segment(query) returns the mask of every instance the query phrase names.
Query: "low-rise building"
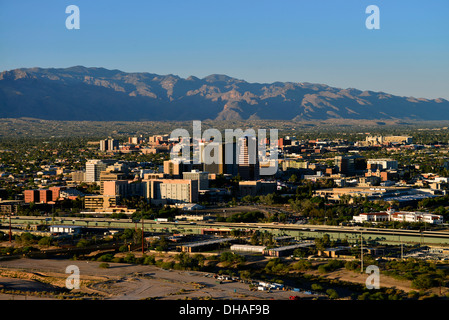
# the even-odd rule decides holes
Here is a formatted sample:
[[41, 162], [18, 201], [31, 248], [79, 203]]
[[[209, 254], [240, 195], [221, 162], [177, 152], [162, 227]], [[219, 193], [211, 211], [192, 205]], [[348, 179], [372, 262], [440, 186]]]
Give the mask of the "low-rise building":
[[243, 197], [247, 195], [253, 196], [260, 195], [264, 195], [268, 194], [273, 193], [277, 190], [277, 183], [274, 181], [263, 181], [259, 180], [257, 181], [240, 181], [239, 184], [239, 194], [242, 198]]
[[94, 209], [92, 210], [99, 209], [113, 207], [117, 206], [117, 196], [99, 195], [93, 195], [89, 196], [85, 196], [84, 201], [84, 205], [85, 209]]
[[388, 213], [384, 212], [377, 212], [375, 213], [361, 213], [360, 215], [356, 216], [353, 217], [354, 222], [358, 223], [371, 222], [378, 222], [389, 221], [390, 217]]
[[231, 252], [232, 251], [244, 252], [253, 253], [263, 253], [266, 248], [266, 246], [247, 245], [243, 244], [235, 244], [230, 247]]
[[50, 227], [50, 231], [51, 233], [62, 234], [69, 234], [76, 235], [81, 233], [83, 229], [83, 227], [82, 226], [78, 226], [58, 225], [53, 225], [51, 226]]
[[435, 214], [424, 212], [407, 212], [395, 211], [394, 209], [390, 209], [385, 212], [367, 213], [362, 213], [357, 216], [353, 216], [353, 221], [357, 223], [372, 222], [396, 221], [403, 222], [422, 222], [432, 224], [439, 224], [443, 223], [443, 216]]

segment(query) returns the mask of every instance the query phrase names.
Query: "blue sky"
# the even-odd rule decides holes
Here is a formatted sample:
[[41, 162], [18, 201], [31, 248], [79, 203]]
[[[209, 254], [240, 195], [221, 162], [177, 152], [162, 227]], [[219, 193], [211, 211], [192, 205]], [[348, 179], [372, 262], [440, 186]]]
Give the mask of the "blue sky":
[[[294, 0], [228, 0], [224, 1], [204, 0], [125, 1], [45, 0], [38, 1], [24, 0], [0, 0], [0, 71], [23, 67], [67, 67], [77, 65], [101, 67], [126, 71], [203, 77], [213, 73], [224, 74], [251, 82], [268, 82], [283, 81], [324, 83], [335, 87], [380, 91], [406, 96], [449, 99], [449, 0], [387, 0]], [[380, 30], [369, 30], [365, 27], [366, 7], [373, 4], [380, 8]], [[80, 8], [80, 30], [67, 30], [65, 8], [72, 3]]]

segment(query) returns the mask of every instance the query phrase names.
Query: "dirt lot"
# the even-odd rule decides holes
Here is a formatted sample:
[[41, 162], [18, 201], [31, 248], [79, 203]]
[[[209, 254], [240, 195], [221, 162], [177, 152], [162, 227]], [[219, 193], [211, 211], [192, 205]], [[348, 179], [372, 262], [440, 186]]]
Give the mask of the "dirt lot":
[[[95, 298], [107, 299], [134, 300], [152, 298], [167, 300], [172, 300], [188, 298], [210, 298], [217, 299], [236, 300], [268, 299], [283, 300], [288, 299], [292, 292], [276, 290], [271, 292], [263, 291], [251, 291], [248, 284], [237, 282], [217, 283], [216, 278], [206, 277], [204, 272], [165, 270], [154, 266], [125, 264], [121, 263], [109, 263], [110, 267], [105, 269], [99, 267], [100, 262], [45, 259], [23, 259], [0, 261], [0, 288], [34, 291], [55, 290], [65, 286], [65, 280], [70, 274], [65, 273], [66, 267], [70, 265], [76, 265], [80, 271], [81, 288], [75, 291], [86, 294], [96, 294]], [[23, 299], [25, 295], [0, 294], [0, 299]], [[35, 294], [28, 295], [26, 299], [42, 299]], [[303, 295], [304, 298], [311, 298], [311, 295]]]

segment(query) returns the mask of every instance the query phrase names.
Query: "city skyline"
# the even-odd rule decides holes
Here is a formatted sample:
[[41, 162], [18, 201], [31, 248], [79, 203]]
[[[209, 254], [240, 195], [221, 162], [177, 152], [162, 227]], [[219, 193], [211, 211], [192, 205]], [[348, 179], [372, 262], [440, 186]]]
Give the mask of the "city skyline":
[[[211, 74], [224, 74], [250, 82], [271, 83], [278, 81], [322, 83], [332, 86], [387, 92], [403, 96], [449, 99], [447, 74], [449, 70], [448, 52], [449, 24], [445, 16], [449, 3], [439, 0], [426, 3], [415, 1], [390, 3], [386, 1], [326, 1], [322, 2], [288, 1], [279, 4], [272, 1], [211, 3], [203, 1], [184, 3], [177, 1], [163, 2], [135, 2], [131, 5], [117, 2], [100, 2], [90, 3], [85, 1], [67, 2], [46, 1], [37, 6], [27, 0], [19, 3], [0, 2], [0, 37], [2, 41], [0, 70], [27, 67], [68, 67], [76, 65], [102, 67], [130, 72], [147, 72], [163, 74], [175, 74], [185, 78], [191, 75], [201, 78]], [[66, 7], [73, 4], [80, 8], [80, 30], [68, 30], [64, 24], [69, 14], [65, 13]], [[368, 30], [365, 25], [367, 7], [374, 4], [380, 8], [380, 30]]]

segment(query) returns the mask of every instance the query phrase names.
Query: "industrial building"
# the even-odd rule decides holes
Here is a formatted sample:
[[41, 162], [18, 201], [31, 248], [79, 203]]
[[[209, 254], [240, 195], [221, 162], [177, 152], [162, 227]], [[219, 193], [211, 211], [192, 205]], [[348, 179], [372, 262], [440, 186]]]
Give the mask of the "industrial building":
[[197, 242], [185, 244], [181, 246], [181, 250], [184, 252], [195, 252], [214, 249], [219, 248], [221, 244], [226, 243], [232, 240], [233, 239], [226, 238], [222, 238], [220, 239], [216, 239]]
[[264, 254], [269, 256], [280, 257], [284, 256], [291, 255], [295, 249], [302, 248], [306, 248], [315, 245], [311, 242], [306, 242], [302, 243], [296, 244], [291, 245], [274, 248], [266, 249], [264, 252]]

